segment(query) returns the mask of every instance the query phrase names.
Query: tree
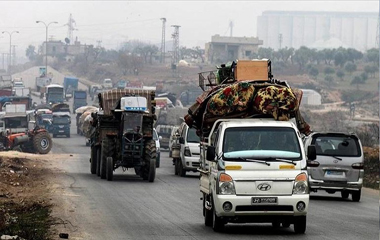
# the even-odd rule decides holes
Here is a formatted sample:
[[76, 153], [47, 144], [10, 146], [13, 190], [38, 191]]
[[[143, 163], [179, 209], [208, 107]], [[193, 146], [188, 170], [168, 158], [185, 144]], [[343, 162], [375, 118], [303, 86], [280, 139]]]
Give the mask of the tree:
[[324, 71], [325, 75], [334, 74], [335, 72], [335, 70], [333, 68], [329, 67], [325, 67]]
[[309, 74], [314, 78], [312, 79], [316, 80], [319, 73], [318, 69], [314, 67], [311, 67], [310, 71], [309, 69]]
[[344, 72], [342, 70], [338, 70], [336, 73], [336, 75], [339, 79], [340, 78], [341, 81], [343, 81], [343, 77], [345, 76]]
[[351, 63], [355, 63], [356, 60], [359, 60], [363, 58], [363, 53], [357, 50], [352, 48], [348, 48], [346, 51], [347, 55], [347, 60], [353, 62]]
[[360, 75], [360, 77], [361, 77], [363, 82], [366, 82], [368, 79], [368, 74], [366, 72], [362, 72]]
[[368, 73], [370, 77], [375, 77], [375, 73], [379, 70], [378, 69], [377, 67], [372, 65], [370, 66], [368, 66], [368, 65], [364, 67], [364, 71]]
[[295, 51], [294, 56], [293, 58], [295, 62], [299, 65], [299, 70], [303, 71], [305, 66], [310, 60], [310, 49], [304, 46], [301, 46], [300, 48]]
[[337, 51], [336, 52], [334, 56], [334, 62], [335, 66], [338, 66], [342, 68], [346, 62], [347, 60], [346, 54], [345, 54], [344, 50], [340, 49]]
[[367, 50], [367, 51], [366, 55], [369, 62], [373, 62], [376, 66], [379, 66], [379, 49], [374, 48]]
[[34, 61], [36, 58], [37, 53], [35, 51], [35, 46], [31, 45], [30, 44], [26, 50], [26, 55], [30, 61]]
[[344, 67], [346, 71], [348, 71], [351, 75], [352, 73], [352, 72], [356, 71], [357, 67], [356, 64], [349, 62], [344, 66], [346, 67]]
[[364, 84], [364, 83], [363, 79], [359, 76], [355, 76], [351, 82], [351, 86], [352, 85], [356, 84], [357, 88], [358, 91], [359, 89], [359, 84]]
[[271, 48], [259, 48], [258, 51], [259, 58], [262, 58], [273, 59], [273, 54], [274, 50]]
[[330, 75], [326, 75], [325, 77], [325, 81], [329, 83], [330, 85], [334, 80], [334, 78]]
[[331, 65], [331, 62], [334, 58], [335, 53], [335, 49], [323, 49], [322, 51], [324, 56], [325, 64], [330, 65]]

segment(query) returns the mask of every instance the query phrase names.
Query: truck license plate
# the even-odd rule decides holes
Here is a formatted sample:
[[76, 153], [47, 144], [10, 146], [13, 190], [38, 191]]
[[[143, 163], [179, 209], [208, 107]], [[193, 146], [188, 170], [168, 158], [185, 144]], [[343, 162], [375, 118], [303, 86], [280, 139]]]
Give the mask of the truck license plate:
[[341, 176], [343, 175], [343, 172], [341, 171], [327, 170], [326, 173], [326, 175]]
[[64, 130], [59, 130], [59, 132], [64, 132]]
[[277, 204], [277, 197], [252, 197], [252, 204]]

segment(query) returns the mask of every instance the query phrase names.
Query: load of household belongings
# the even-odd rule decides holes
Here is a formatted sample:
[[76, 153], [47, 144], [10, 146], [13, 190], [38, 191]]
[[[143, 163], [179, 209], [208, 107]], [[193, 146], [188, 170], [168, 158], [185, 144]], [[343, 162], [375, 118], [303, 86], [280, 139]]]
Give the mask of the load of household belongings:
[[92, 125], [92, 121], [93, 119], [91, 115], [91, 113], [99, 111], [98, 110], [98, 108], [94, 108], [86, 111], [80, 116], [79, 121], [79, 125], [81, 130], [83, 134], [86, 138], [90, 138], [95, 129]]
[[[265, 117], [270, 116], [279, 121], [289, 121], [292, 117], [296, 119], [297, 126], [301, 133], [308, 135], [311, 131], [310, 126], [306, 123], [301, 115], [299, 108], [303, 94], [302, 90], [296, 88], [292, 88], [284, 81], [272, 79], [270, 68], [266, 68], [269, 73], [265, 79], [261, 80], [255, 79], [256, 80], [236, 79], [238, 69], [236, 67], [239, 63], [231, 63], [233, 64], [223, 65], [215, 72], [211, 72], [206, 78], [200, 74], [200, 86], [205, 92], [199, 96], [194, 104], [189, 108], [188, 113], [184, 118], [187, 125], [196, 129], [198, 136], [207, 136], [215, 121], [222, 118], [234, 118]], [[210, 84], [203, 84], [206, 80]], [[210, 81], [213, 77], [215, 81]], [[209, 86], [208, 90], [205, 86]]]
[[97, 110], [98, 108], [94, 106], [84, 106], [77, 108], [75, 111], [76, 114], [82, 114], [87, 111], [89, 110], [93, 110], [95, 109]]

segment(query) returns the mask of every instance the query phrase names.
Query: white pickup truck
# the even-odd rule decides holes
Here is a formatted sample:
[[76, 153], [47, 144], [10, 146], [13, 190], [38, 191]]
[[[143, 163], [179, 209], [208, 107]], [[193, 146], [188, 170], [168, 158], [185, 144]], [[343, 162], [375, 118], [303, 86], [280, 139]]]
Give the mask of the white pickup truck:
[[246, 119], [219, 119], [213, 124], [209, 136], [204, 138], [200, 146], [201, 150], [200, 163], [200, 190], [203, 195], [203, 213], [206, 226], [211, 226], [216, 231], [222, 231], [226, 223], [272, 223], [273, 227], [288, 227], [293, 223], [295, 233], [304, 233], [306, 229], [306, 219], [309, 203], [309, 192], [307, 166], [307, 160], [315, 160], [315, 146], [308, 146], [308, 156], [305, 155], [300, 133], [295, 124], [289, 121], [278, 121], [268, 118], [248, 118]]

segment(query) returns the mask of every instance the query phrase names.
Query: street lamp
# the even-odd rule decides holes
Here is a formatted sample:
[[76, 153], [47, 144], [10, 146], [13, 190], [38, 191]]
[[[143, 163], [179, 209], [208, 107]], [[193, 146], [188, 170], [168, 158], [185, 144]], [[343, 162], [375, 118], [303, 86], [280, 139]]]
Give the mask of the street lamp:
[[36, 23], [43, 23], [45, 25], [46, 29], [46, 35], [45, 50], [45, 62], [46, 66], [45, 71], [45, 76], [47, 76], [47, 52], [48, 36], [48, 29], [49, 25], [53, 23], [57, 24], [59, 22], [51, 22], [47, 24], [45, 22], [41, 21], [36, 21]]
[[11, 68], [12, 62], [11, 63], [12, 58], [11, 60], [12, 56], [12, 52], [11, 50], [12, 46], [11, 41], [13, 32], [14, 33], [20, 33], [17, 31], [10, 32], [6, 31], [3, 31], [2, 34], [6, 33], [9, 34], [10, 38], [10, 43], [9, 58], [9, 72], [10, 76], [12, 74], [11, 72]]

